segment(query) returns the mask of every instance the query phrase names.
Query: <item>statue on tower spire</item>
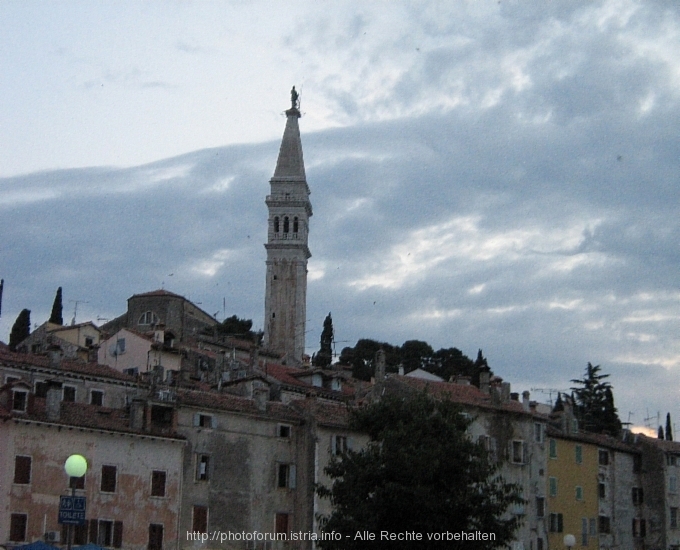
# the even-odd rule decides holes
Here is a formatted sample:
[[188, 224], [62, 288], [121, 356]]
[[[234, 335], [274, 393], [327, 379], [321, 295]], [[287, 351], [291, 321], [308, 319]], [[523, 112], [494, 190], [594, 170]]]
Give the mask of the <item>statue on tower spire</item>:
[[291, 99], [292, 109], [298, 109], [299, 107], [299, 95], [295, 88], [295, 86], [293, 86], [291, 92]]

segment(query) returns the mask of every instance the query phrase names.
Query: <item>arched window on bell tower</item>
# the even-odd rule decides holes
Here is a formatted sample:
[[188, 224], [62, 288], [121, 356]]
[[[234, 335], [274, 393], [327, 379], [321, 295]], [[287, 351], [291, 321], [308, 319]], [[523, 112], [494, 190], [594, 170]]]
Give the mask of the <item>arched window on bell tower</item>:
[[298, 233], [299, 225], [298, 217], [294, 217], [293, 226], [293, 231], [294, 233]]
[[283, 228], [283, 232], [285, 233], [289, 233], [289, 218], [287, 215], [285, 218], [284, 216]]
[[278, 216], [277, 215], [274, 219], [274, 233], [279, 233], [280, 229], [280, 221]]

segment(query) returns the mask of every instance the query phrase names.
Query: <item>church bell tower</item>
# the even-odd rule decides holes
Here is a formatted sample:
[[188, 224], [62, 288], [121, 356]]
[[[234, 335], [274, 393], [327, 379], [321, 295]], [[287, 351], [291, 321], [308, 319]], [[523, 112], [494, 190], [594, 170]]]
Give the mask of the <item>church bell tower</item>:
[[268, 224], [267, 257], [264, 332], [264, 347], [286, 354], [284, 359], [289, 365], [301, 362], [305, 347], [307, 263], [311, 255], [308, 245], [309, 218], [313, 215], [309, 198], [310, 190], [306, 180], [298, 120], [301, 116], [299, 109], [299, 97], [294, 86], [291, 92], [291, 108], [285, 112], [287, 119], [274, 174], [270, 181], [271, 193], [265, 198], [269, 213]]

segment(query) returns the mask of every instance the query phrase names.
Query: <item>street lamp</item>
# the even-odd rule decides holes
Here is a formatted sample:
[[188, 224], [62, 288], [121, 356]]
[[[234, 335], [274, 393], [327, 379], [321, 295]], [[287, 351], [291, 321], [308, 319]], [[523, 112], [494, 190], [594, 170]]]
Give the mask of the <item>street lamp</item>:
[[[71, 478], [80, 478], [84, 476], [87, 470], [87, 460], [81, 455], [75, 454], [68, 457], [64, 464], [64, 468], [69, 478], [72, 492], [70, 496], [75, 497], [75, 492], [76, 490], [75, 483], [71, 483]], [[67, 532], [67, 550], [71, 550], [72, 545], [73, 531], [72, 523], [69, 522]]]
[[563, 541], [565, 546], [570, 549], [576, 544], [576, 540], [574, 535], [570, 534], [566, 534], [568, 535], [565, 535]]

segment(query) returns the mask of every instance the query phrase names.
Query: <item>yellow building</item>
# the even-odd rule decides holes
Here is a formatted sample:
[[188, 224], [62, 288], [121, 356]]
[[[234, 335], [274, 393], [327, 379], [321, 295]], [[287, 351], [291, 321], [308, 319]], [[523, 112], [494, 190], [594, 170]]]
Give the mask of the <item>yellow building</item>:
[[549, 448], [547, 464], [548, 492], [547, 502], [548, 526], [549, 530], [548, 547], [552, 549], [564, 548], [564, 536], [568, 534], [574, 535], [576, 542], [575, 548], [598, 548], [598, 531], [607, 527], [598, 525], [599, 517], [600, 486], [598, 481], [599, 461], [599, 446], [576, 434], [565, 435], [555, 430], [549, 430]]

